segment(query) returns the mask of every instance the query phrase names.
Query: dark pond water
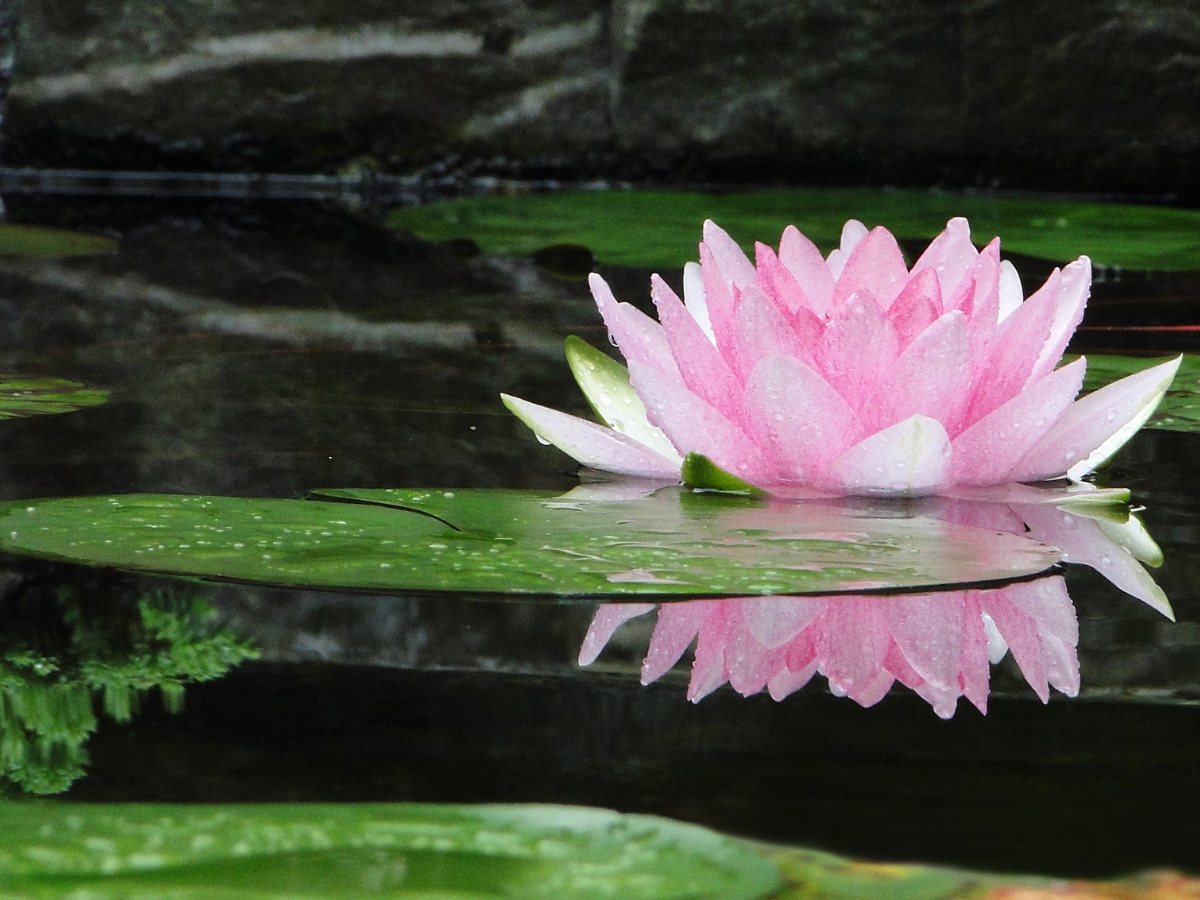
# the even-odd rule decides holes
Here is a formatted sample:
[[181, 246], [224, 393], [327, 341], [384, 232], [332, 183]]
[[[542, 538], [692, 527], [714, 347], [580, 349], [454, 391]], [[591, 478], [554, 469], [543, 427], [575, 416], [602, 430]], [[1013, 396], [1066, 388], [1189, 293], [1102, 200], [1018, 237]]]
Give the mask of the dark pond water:
[[[1123, 451], [1103, 479], [1130, 488], [1167, 560], [1155, 573], [1179, 617], [1172, 624], [1086, 568], [1065, 572], [1080, 621], [1081, 696], [1040, 704], [1009, 657], [994, 669], [988, 716], [963, 703], [948, 722], [902, 687], [868, 710], [828, 693], [822, 678], [781, 702], [722, 689], [695, 705], [686, 702], [686, 667], [643, 689], [636, 680], [652, 622], [629, 622], [590, 670], [575, 661], [595, 606], [500, 603], [441, 596], [390, 597], [174, 581], [4, 558], [4, 650], [69, 648], [77, 657], [135, 655], [150, 624], [137, 599], [147, 595], [194, 631], [174, 646], [203, 647], [190, 670], [230, 668], [225, 676], [189, 686], [179, 712], [148, 696], [124, 723], [101, 710], [96, 732], [73, 745], [77, 770], [64, 797], [82, 800], [534, 801], [580, 803], [669, 815], [735, 833], [883, 859], [915, 859], [1001, 869], [1096, 875], [1164, 865], [1200, 870], [1200, 478], [1200, 436], [1146, 431]], [[503, 487], [569, 489], [578, 483], [569, 460], [537, 442], [497, 401], [501, 389], [579, 414], [586, 412], [561, 356], [562, 339], [571, 332], [602, 341], [600, 322], [582, 281], [522, 260], [495, 259], [458, 246], [433, 247], [319, 206], [116, 203], [12, 198], [13, 220], [98, 230], [122, 239], [118, 255], [47, 261], [0, 259], [0, 370], [67, 377], [112, 388], [110, 404], [68, 415], [9, 421], [0, 426], [0, 497], [7, 499], [139, 491], [295, 497], [317, 487]], [[1170, 350], [1162, 341], [1098, 326], [1186, 322], [1200, 298], [1195, 278], [1134, 275], [1098, 282], [1088, 325], [1073, 349]], [[648, 272], [605, 271], [620, 296], [643, 297]], [[244, 663], [213, 632], [244, 638], [261, 656]], [[189, 603], [216, 610], [207, 621]]]

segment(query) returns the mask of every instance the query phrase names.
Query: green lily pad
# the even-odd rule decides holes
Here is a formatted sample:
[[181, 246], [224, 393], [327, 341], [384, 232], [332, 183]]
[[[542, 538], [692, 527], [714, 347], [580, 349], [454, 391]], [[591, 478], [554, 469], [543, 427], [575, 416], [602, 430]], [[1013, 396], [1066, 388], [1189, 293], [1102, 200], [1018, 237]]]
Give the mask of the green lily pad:
[[110, 395], [107, 390], [93, 388], [74, 382], [55, 378], [0, 375], [0, 419], [69, 412], [105, 403]]
[[459, 199], [394, 211], [388, 222], [430, 240], [470, 239], [489, 252], [523, 256], [553, 245], [568, 243], [587, 245], [601, 262], [630, 266], [676, 268], [696, 258], [702, 221], [711, 217], [752, 253], [755, 239], [776, 246], [785, 225], [793, 224], [827, 251], [837, 244], [844, 221], [855, 217], [869, 226], [885, 225], [899, 238], [933, 238], [951, 217], [967, 216], [979, 245], [1000, 234], [1004, 250], [1065, 262], [1087, 253], [1097, 264], [1134, 269], [1170, 271], [1200, 269], [1200, 211], [1155, 207], [1056, 200], [908, 191], [798, 189], [719, 194], [660, 191], [569, 192]]
[[781, 884], [776, 866], [744, 845], [701, 828], [664, 819], [565, 806], [331, 805], [97, 805], [9, 803], [0, 805], [0, 895], [41, 900], [84, 896], [98, 900], [273, 898], [471, 898], [552, 898], [556, 900], [753, 900], [775, 891]]
[[1007, 580], [1042, 572], [1060, 560], [1058, 551], [1020, 536], [961, 526], [925, 516], [879, 516], [835, 504], [769, 502], [666, 488], [642, 497], [636, 487], [585, 485], [565, 495], [502, 490], [328, 490], [317, 500], [137, 495], [11, 502], [0, 506], [0, 549], [62, 560], [153, 572], [301, 586], [387, 591], [442, 591], [591, 598], [619, 595], [738, 596], [927, 588]]
[[52, 258], [113, 253], [118, 250], [118, 243], [111, 239], [84, 233], [39, 226], [12, 224], [0, 224], [0, 254], [24, 257], [43, 258]]

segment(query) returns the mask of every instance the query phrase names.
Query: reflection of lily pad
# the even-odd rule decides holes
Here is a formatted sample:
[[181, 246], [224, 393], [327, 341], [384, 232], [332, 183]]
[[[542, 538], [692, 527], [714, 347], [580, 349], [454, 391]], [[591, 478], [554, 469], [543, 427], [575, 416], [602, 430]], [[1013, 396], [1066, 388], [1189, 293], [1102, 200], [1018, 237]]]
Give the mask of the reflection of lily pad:
[[[1145, 427], [1167, 430], [1189, 432], [1200, 432], [1200, 356], [1186, 354], [1170, 389]], [[1144, 358], [1101, 355], [1088, 355], [1087, 372], [1084, 389], [1088, 391], [1097, 389], [1118, 379], [1149, 367], [1155, 362]]]
[[821, 190], [800, 189], [718, 194], [637, 191], [581, 192], [466, 198], [394, 211], [388, 222], [431, 240], [471, 239], [490, 252], [521, 255], [566, 242], [586, 245], [603, 262], [620, 265], [675, 268], [695, 258], [702, 220], [715, 219], [751, 252], [755, 239], [776, 245], [785, 225], [793, 224], [827, 250], [836, 245], [845, 219], [858, 218], [869, 226], [883, 224], [901, 238], [933, 238], [951, 217], [965, 216], [971, 221], [973, 237], [981, 244], [1000, 234], [1005, 250], [1065, 262], [1086, 253], [1098, 264], [1135, 269], [1172, 270], [1200, 269], [1200, 211], [1055, 200], [907, 191]]
[[83, 233], [39, 226], [12, 224], [0, 224], [0, 255], [8, 255], [41, 258], [52, 258], [113, 253], [119, 248], [117, 242], [111, 239]]
[[0, 506], [0, 548], [58, 559], [147, 571], [295, 585], [388, 591], [447, 591], [589, 597], [638, 594], [694, 596], [764, 595], [915, 588], [1011, 579], [1043, 571], [1060, 560], [1055, 550], [1020, 536], [960, 526], [925, 517], [877, 517], [832, 505], [768, 503], [737, 497], [664, 489], [649, 497], [622, 500], [596, 499], [585, 491], [566, 495], [498, 490], [408, 490], [329, 490], [322, 495], [343, 502], [142, 495], [13, 502]]
[[0, 893], [49, 900], [72, 897], [123, 898], [335, 897], [452, 898], [519, 898], [655, 900], [753, 900], [779, 889], [777, 867], [744, 845], [695, 826], [660, 819], [575, 807], [533, 806], [341, 805], [240, 805], [236, 806], [78, 805], [0, 804]]
[[0, 375], [0, 419], [69, 412], [83, 408], [102, 404], [108, 400], [108, 391], [56, 378], [28, 377], [12, 375]]

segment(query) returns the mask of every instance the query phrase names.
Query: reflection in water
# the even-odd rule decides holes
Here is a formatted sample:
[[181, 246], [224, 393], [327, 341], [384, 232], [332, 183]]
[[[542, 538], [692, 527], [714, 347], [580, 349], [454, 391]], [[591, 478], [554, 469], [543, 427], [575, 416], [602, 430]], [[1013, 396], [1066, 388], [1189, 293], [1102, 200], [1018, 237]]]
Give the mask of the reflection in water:
[[31, 794], [61, 793], [83, 774], [87, 761], [86, 741], [97, 728], [96, 700], [109, 719], [127, 723], [149, 691], [158, 688], [165, 706], [173, 712], [182, 708], [186, 683], [217, 678], [255, 652], [217, 623], [216, 613], [203, 599], [163, 590], [139, 594], [105, 583], [112, 579], [103, 575], [82, 579], [71, 581], [44, 577], [16, 578], [0, 598], [3, 628], [0, 632], [0, 796], [13, 786]]
[[[765, 690], [777, 701], [802, 688], [817, 673], [824, 675], [833, 694], [849, 697], [865, 707], [878, 703], [897, 681], [923, 697], [941, 718], [951, 718], [962, 696], [986, 714], [990, 667], [1010, 653], [1042, 703], [1048, 702], [1050, 686], [1071, 697], [1079, 694], [1078, 621], [1062, 576], [1054, 575], [1001, 587], [886, 596], [768, 597], [662, 603], [641, 673], [643, 685], [661, 678], [696, 640], [688, 698], [695, 703], [727, 682], [745, 697]], [[1018, 534], [1058, 547], [1068, 561], [1093, 567], [1116, 586], [1173, 619], [1168, 600], [1141, 563], [1161, 564], [1161, 552], [1135, 514], [1123, 506], [1088, 502], [1088, 496], [1016, 485], [971, 498], [937, 499], [934, 513], [943, 520]], [[655, 603], [601, 604], [582, 644], [578, 662], [587, 666], [596, 659], [621, 623], [656, 609]]]

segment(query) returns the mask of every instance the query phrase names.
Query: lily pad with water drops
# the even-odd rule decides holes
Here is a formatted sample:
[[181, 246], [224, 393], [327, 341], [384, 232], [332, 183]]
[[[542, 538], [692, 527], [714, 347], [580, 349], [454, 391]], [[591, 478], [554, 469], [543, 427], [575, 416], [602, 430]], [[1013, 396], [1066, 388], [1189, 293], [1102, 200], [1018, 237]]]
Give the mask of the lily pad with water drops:
[[10, 502], [0, 506], [0, 549], [72, 562], [178, 575], [336, 589], [526, 595], [561, 599], [646, 595], [704, 597], [908, 590], [1011, 580], [1040, 573], [1060, 561], [1059, 551], [1025, 537], [945, 522], [930, 516], [842, 504], [784, 503], [642, 485], [618, 487], [584, 485], [565, 495], [511, 490], [327, 490], [313, 500], [137, 495]]
[[170, 896], [201, 900], [235, 897], [282, 898], [411, 898], [601, 900], [755, 900], [781, 887], [777, 866], [745, 845], [695, 826], [658, 818], [567, 806], [460, 806], [419, 804], [174, 806], [150, 804], [52, 804], [0, 803], [0, 894], [46, 900], [74, 897], [148, 899]]
[[69, 412], [105, 403], [110, 395], [107, 390], [93, 388], [74, 382], [56, 378], [12, 375], [0, 375], [0, 419]]

